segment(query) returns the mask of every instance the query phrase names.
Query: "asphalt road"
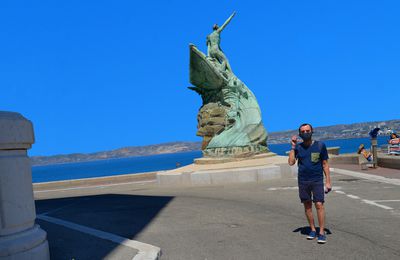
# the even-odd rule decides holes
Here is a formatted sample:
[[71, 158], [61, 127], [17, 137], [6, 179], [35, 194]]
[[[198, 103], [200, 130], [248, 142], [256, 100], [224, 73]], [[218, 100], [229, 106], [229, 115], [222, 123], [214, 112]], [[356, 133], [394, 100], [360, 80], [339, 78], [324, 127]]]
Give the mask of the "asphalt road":
[[[179, 187], [161, 188], [152, 183], [43, 192], [35, 194], [38, 214], [42, 214], [126, 238], [154, 245], [162, 249], [161, 259], [287, 259], [400, 259], [400, 239], [398, 234], [400, 226], [400, 186], [367, 180], [332, 173], [333, 191], [326, 196], [327, 234], [327, 243], [323, 245], [305, 239], [308, 229], [303, 208], [298, 199], [295, 179], [272, 180], [264, 183], [200, 187]], [[52, 259], [131, 259], [138, 252], [121, 244], [111, 242], [41, 220], [38, 223], [48, 232]]]

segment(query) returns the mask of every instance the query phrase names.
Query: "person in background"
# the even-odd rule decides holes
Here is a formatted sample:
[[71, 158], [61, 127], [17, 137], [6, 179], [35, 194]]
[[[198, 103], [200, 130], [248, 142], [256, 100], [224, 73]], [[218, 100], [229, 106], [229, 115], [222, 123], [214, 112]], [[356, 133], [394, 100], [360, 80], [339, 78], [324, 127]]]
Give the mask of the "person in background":
[[388, 141], [389, 144], [399, 144], [400, 142], [400, 137], [396, 134], [398, 133], [392, 132], [390, 135], [390, 139]]
[[[298, 145], [297, 136], [292, 136], [291, 141], [292, 148], [289, 154], [288, 162], [292, 167], [298, 159], [298, 179], [299, 195], [301, 203], [303, 203], [306, 217], [310, 226], [311, 232], [308, 234], [307, 239], [312, 240], [317, 237], [317, 242], [322, 244], [326, 243], [325, 226], [324, 192], [327, 193], [331, 190], [330, 172], [328, 162], [328, 154], [326, 145], [322, 142], [312, 140], [313, 129], [311, 125], [306, 123], [299, 126], [299, 135], [304, 141]], [[318, 235], [314, 222], [314, 218], [312, 210], [312, 203], [313, 201], [317, 212], [318, 222], [320, 227]], [[324, 172], [325, 174], [325, 185], [326, 189], [324, 189]]]
[[388, 146], [388, 154], [393, 155], [400, 155], [400, 138], [398, 134], [394, 132], [393, 131], [390, 135], [390, 139], [388, 141], [389, 145]]
[[357, 153], [360, 154], [362, 154], [365, 159], [370, 162], [373, 160], [372, 154], [368, 151], [365, 148], [364, 144], [361, 144], [358, 149]]

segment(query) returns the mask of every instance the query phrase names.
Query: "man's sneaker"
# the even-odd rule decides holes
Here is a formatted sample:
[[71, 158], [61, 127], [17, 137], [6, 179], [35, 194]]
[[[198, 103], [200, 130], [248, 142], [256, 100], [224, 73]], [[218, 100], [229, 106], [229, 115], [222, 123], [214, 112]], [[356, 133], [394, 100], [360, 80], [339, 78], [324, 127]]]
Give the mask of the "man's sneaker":
[[308, 240], [312, 240], [316, 238], [317, 234], [316, 235], [316, 231], [311, 231], [307, 237]]
[[324, 234], [319, 234], [318, 237], [317, 242], [320, 244], [322, 244], [326, 243], [326, 235]]

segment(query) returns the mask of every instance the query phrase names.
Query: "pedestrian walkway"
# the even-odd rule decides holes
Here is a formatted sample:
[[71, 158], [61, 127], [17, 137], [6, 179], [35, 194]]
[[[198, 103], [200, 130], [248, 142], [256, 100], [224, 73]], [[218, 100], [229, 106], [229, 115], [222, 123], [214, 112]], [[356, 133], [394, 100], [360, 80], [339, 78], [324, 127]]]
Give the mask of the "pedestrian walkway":
[[400, 170], [398, 169], [393, 169], [380, 167], [374, 168], [367, 168], [366, 170], [362, 170], [359, 164], [331, 164], [330, 166], [333, 168], [343, 169], [346, 170], [363, 173], [364, 174], [375, 175], [387, 178], [396, 179], [400, 179]]
[[304, 218], [304, 210], [298, 199], [297, 182], [295, 178], [278, 179], [260, 183], [194, 187], [161, 187], [152, 183], [111, 186], [100, 189], [91, 189], [87, 187], [75, 190], [55, 191], [35, 193], [42, 198], [36, 202], [39, 224], [48, 232], [50, 249], [52, 259], [132, 259], [137, 256], [140, 250], [135, 250], [140, 242], [162, 249], [161, 259], [292, 259], [311, 259], [318, 255], [324, 259], [395, 259], [400, 255], [397, 230], [392, 228], [399, 222], [400, 202], [400, 194], [397, 186], [333, 173], [334, 191], [327, 196], [327, 245], [321, 245], [306, 239], [307, 224]]

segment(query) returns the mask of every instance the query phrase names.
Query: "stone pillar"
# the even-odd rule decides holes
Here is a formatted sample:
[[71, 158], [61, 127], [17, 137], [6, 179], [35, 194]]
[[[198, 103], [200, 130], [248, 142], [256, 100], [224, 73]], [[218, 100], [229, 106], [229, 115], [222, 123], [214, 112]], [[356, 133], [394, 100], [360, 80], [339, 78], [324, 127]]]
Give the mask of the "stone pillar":
[[31, 164], [26, 152], [34, 142], [33, 126], [31, 122], [18, 113], [0, 111], [0, 260], [6, 259], [9, 260], [44, 260], [49, 259], [49, 249], [45, 231], [35, 224], [36, 215], [33, 194], [31, 168]]

